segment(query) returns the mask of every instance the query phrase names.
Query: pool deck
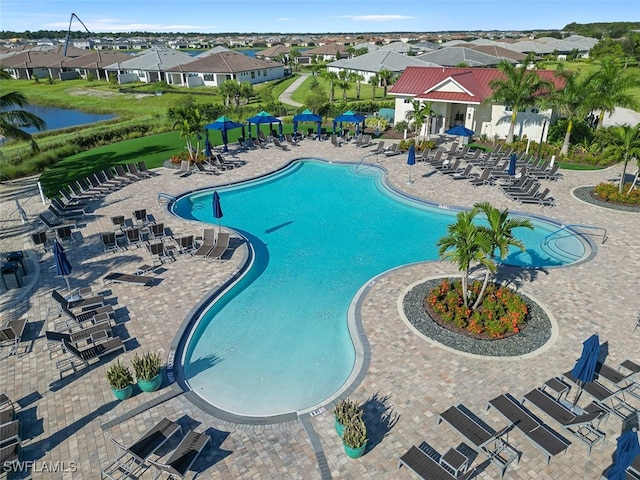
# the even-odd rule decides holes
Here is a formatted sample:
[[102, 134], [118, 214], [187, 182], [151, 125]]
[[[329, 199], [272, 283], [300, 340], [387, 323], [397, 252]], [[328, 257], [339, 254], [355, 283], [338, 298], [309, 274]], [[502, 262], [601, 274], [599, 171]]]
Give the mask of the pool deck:
[[[182, 424], [213, 435], [213, 447], [207, 448], [192, 467], [204, 479], [328, 479], [417, 478], [407, 468], [398, 469], [398, 460], [411, 446], [426, 442], [442, 454], [465, 440], [444, 424], [437, 425], [438, 413], [461, 402], [498, 431], [507, 424], [494, 410], [485, 411], [488, 400], [508, 391], [519, 399], [528, 391], [571, 369], [581, 352], [583, 341], [596, 331], [608, 350], [607, 363], [614, 367], [627, 358], [640, 363], [640, 329], [633, 331], [640, 306], [638, 287], [640, 259], [640, 214], [606, 209], [577, 200], [570, 192], [575, 188], [617, 178], [621, 167], [598, 171], [561, 171], [565, 177], [549, 184], [557, 205], [552, 208], [518, 204], [506, 198], [495, 186], [472, 187], [465, 181], [454, 181], [420, 162], [413, 167], [414, 184], [407, 185], [409, 170], [404, 155], [376, 159], [387, 171], [390, 184], [409, 194], [447, 205], [468, 206], [486, 200], [496, 207], [548, 217], [564, 224], [592, 225], [605, 228], [609, 238], [603, 246], [595, 235], [596, 258], [577, 266], [530, 272], [515, 280], [522, 292], [537, 300], [558, 324], [558, 336], [543, 354], [521, 359], [477, 359], [438, 347], [415, 332], [401, 317], [397, 304], [408, 287], [422, 279], [458, 273], [453, 265], [437, 261], [400, 268], [378, 278], [362, 300], [362, 323], [370, 351], [368, 370], [349, 396], [364, 403], [370, 439], [365, 457], [349, 460], [334, 430], [330, 404], [324, 413], [280, 424], [248, 425], [223, 420], [199, 410], [173, 383], [154, 393], [137, 392], [130, 400], [116, 402], [104, 376], [111, 358], [59, 380], [55, 357], [51, 358], [43, 332], [52, 328], [56, 315], [46, 313], [52, 305], [51, 288], [66, 289], [63, 279], [54, 276], [52, 254], [34, 251], [28, 237], [43, 210], [33, 178], [0, 185], [0, 252], [31, 249], [27, 287], [0, 292], [2, 319], [28, 317], [29, 323], [17, 355], [7, 356], [7, 348], [0, 351], [0, 390], [20, 405], [18, 416], [23, 426], [23, 460], [34, 460], [33, 478], [98, 479], [101, 468], [106, 467], [115, 456], [110, 436], [127, 446], [161, 418], [179, 419]], [[127, 351], [116, 358], [129, 362], [135, 353], [156, 349], [165, 359], [187, 312], [239, 266], [244, 249], [235, 247], [230, 258], [218, 263], [185, 258], [167, 264], [155, 275], [160, 281], [150, 289], [122, 284], [103, 285], [102, 278], [111, 271], [130, 273], [151, 259], [142, 247], [104, 254], [99, 233], [112, 231], [110, 217], [120, 213], [130, 218], [134, 209], [144, 208], [177, 235], [201, 232], [202, 225], [175, 218], [156, 202], [159, 191], [174, 195], [200, 187], [221, 185], [265, 174], [296, 158], [316, 157], [336, 161], [359, 161], [369, 150], [308, 140], [286, 152], [274, 147], [231, 154], [247, 161], [246, 165], [219, 176], [193, 174], [183, 179], [168, 169], [157, 169], [157, 176], [128, 185], [95, 203], [95, 211], [75, 233], [76, 244], [66, 250], [74, 269], [70, 279], [72, 288], [91, 286], [94, 292], [107, 292], [117, 314], [114, 332], [126, 339]], [[544, 456], [517, 431], [509, 433], [509, 442], [522, 453], [520, 462], [509, 465], [505, 479], [554, 479], [597, 478], [610, 465], [622, 422], [613, 416], [601, 428], [607, 435], [605, 446], [595, 446], [589, 457], [585, 446], [565, 432], [572, 445], [546, 465]], [[499, 478], [499, 470], [479, 456], [473, 464], [482, 466], [477, 479]], [[18, 196], [32, 224], [22, 225], [15, 211], [14, 197]], [[66, 472], [41, 471], [48, 462], [60, 461]], [[561, 427], [543, 414], [538, 415], [560, 433]], [[141, 478], [152, 478], [150, 470]]]

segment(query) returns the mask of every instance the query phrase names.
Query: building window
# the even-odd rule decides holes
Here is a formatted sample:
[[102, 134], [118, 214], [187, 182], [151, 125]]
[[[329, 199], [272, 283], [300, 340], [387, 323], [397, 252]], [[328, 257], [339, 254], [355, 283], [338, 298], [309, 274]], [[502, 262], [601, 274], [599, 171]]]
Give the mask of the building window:
[[255, 73], [253, 70], [251, 73], [251, 78], [254, 79], [255, 77]]
[[536, 114], [540, 113], [539, 112], [539, 109], [537, 108], [532, 108], [531, 111], [531, 113]]
[[263, 76], [265, 76], [266, 78], [267, 74], [267, 70], [263, 70]]
[[213, 81], [215, 80], [214, 75], [215, 74], [209, 73], [205, 73], [203, 76], [204, 80], [207, 81]]
[[407, 104], [411, 103], [411, 99], [405, 98], [404, 100], [404, 104]]
[[504, 111], [508, 112], [512, 112], [512, 110], [513, 110], [511, 106], [505, 106], [504, 109]]

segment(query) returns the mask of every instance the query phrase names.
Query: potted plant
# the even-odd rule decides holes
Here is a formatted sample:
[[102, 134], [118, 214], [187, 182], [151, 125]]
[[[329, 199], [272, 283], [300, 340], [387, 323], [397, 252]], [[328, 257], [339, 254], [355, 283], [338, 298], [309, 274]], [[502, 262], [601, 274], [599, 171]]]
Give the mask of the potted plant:
[[109, 384], [114, 394], [120, 401], [131, 397], [133, 390], [133, 378], [129, 368], [118, 360], [110, 366], [106, 373]]
[[137, 383], [141, 390], [145, 392], [152, 392], [158, 390], [162, 383], [161, 369], [162, 365], [161, 359], [159, 354], [150, 352], [146, 352], [141, 357], [136, 354], [132, 361], [133, 368], [135, 372]]
[[361, 418], [362, 412], [357, 403], [347, 398], [339, 401], [335, 406], [333, 411], [334, 415], [334, 426], [339, 436], [342, 436], [344, 427], [352, 417], [357, 416]]
[[360, 458], [364, 453], [368, 440], [366, 426], [360, 414], [359, 415], [350, 418], [347, 424], [345, 424], [342, 438], [345, 452], [350, 458]]

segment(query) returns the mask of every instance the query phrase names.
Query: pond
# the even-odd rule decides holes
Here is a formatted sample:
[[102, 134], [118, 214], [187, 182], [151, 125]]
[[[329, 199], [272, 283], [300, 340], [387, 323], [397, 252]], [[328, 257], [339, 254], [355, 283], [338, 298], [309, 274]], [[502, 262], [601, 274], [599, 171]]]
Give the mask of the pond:
[[[78, 110], [70, 109], [64, 109], [53, 107], [49, 107], [33, 105], [24, 105], [26, 106], [17, 108], [35, 114], [46, 122], [46, 127], [44, 131], [54, 130], [82, 125], [86, 125], [115, 118], [118, 116], [111, 114], [98, 114], [86, 113]], [[26, 128], [25, 131], [32, 134], [37, 132], [38, 130], [34, 128]], [[16, 107], [11, 108], [16, 110]]]

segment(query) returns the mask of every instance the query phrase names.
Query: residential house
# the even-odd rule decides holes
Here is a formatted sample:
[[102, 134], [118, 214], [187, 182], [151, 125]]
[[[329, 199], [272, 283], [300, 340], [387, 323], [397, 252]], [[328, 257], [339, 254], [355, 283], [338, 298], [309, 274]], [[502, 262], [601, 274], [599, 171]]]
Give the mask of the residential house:
[[300, 53], [302, 54], [297, 59], [297, 63], [302, 64], [311, 64], [314, 57], [318, 59], [321, 62], [330, 62], [338, 59], [348, 57], [347, 49], [345, 46], [335, 43], [329, 43]]
[[494, 66], [499, 64], [502, 59], [498, 57], [464, 46], [450, 46], [416, 56], [415, 58], [425, 61], [444, 66], [458, 66], [463, 65], [473, 67]]
[[255, 84], [277, 79], [284, 77], [284, 65], [280, 63], [257, 59], [234, 51], [223, 51], [215, 54], [203, 56], [171, 67], [166, 70], [166, 81], [170, 84], [190, 87], [201, 86], [219, 86], [225, 81], [231, 79], [240, 82], [247, 82]]
[[192, 56], [186, 53], [177, 50], [169, 49], [163, 50], [150, 50], [123, 62], [117, 62], [103, 68], [109, 74], [113, 73], [117, 75], [118, 83], [123, 84], [136, 82], [153, 83], [161, 81], [167, 81], [166, 73], [169, 68], [184, 64], [194, 60]]
[[[411, 101], [416, 100], [430, 103], [435, 114], [429, 123], [430, 129], [427, 133], [433, 134], [440, 133], [456, 125], [462, 125], [474, 131], [478, 135], [485, 135], [490, 138], [505, 138], [508, 132], [512, 111], [510, 106], [484, 102], [492, 93], [489, 83], [495, 79], [503, 78], [503, 74], [496, 68], [442, 68], [409, 66], [391, 87], [388, 93], [396, 98], [395, 105], [395, 119], [405, 119], [407, 113], [413, 109]], [[534, 108], [518, 113], [515, 134], [521, 137], [525, 135], [529, 138], [545, 140], [548, 132], [547, 126], [557, 120], [556, 114], [551, 110], [541, 110]], [[556, 76], [554, 71], [538, 70], [537, 74], [542, 78], [554, 82], [556, 88], [562, 88], [563, 84], [560, 78]]]
[[260, 59], [267, 60], [278, 61], [278, 58], [281, 54], [286, 56], [288, 58], [291, 51], [293, 49], [282, 44], [278, 44], [265, 49], [260, 51], [256, 53], [255, 57]]
[[87, 79], [90, 74], [95, 80], [109, 80], [109, 72], [105, 70], [106, 66], [127, 61], [131, 59], [132, 55], [123, 52], [115, 51], [107, 51], [96, 50], [76, 58], [64, 62], [64, 67], [69, 70], [77, 72], [78, 76]]

